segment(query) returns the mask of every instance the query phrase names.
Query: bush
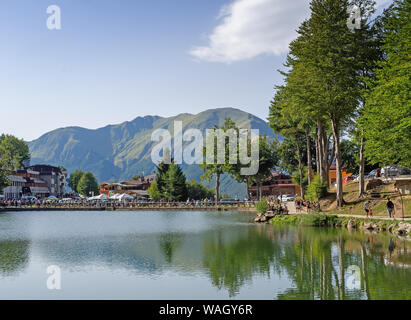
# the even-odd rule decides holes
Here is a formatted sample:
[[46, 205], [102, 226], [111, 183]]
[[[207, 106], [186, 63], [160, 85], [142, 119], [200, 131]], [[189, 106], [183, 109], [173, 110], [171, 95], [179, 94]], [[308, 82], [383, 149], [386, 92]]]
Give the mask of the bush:
[[334, 215], [330, 216], [331, 215], [311, 214], [307, 215], [302, 216], [302, 224], [308, 226], [322, 227], [327, 226], [331, 227], [337, 225], [338, 221], [338, 217]]
[[315, 175], [312, 182], [311, 183], [307, 188], [306, 194], [306, 198], [311, 201], [317, 201], [327, 195], [327, 184], [326, 182], [322, 182], [321, 178], [319, 175]]
[[266, 199], [261, 199], [263, 200], [258, 201], [256, 205], [256, 207], [257, 211], [261, 214], [265, 214], [267, 211], [268, 207], [268, 203]]

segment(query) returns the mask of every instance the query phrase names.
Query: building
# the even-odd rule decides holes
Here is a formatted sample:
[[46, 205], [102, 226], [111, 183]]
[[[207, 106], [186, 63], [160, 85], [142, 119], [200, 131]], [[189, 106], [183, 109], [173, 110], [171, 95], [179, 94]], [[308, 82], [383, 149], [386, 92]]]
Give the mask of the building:
[[[335, 182], [336, 184], [336, 178], [337, 174], [336, 169], [336, 164], [332, 164], [330, 167], [329, 172], [329, 185], [332, 186]], [[351, 174], [343, 170], [342, 171], [342, 180], [343, 180], [348, 177], [352, 175]]]
[[110, 197], [117, 193], [121, 194], [122, 193], [126, 193], [133, 196], [137, 198], [147, 198], [148, 196], [147, 190], [150, 186], [155, 180], [155, 173], [147, 176], [143, 176], [138, 180], [132, 180], [116, 182], [105, 182], [100, 185], [100, 194], [105, 194]]
[[[286, 174], [279, 172], [274, 172], [270, 178], [263, 182], [262, 189], [262, 196], [265, 197], [269, 196], [290, 195], [296, 195], [301, 193], [300, 187], [292, 182], [292, 177]], [[252, 185], [249, 189], [250, 195], [250, 199], [253, 200], [257, 199], [258, 185]]]
[[25, 170], [19, 170], [15, 171], [10, 175], [8, 177], [10, 184], [9, 186], [5, 187], [3, 191], [5, 199], [9, 200], [14, 199], [20, 199], [26, 196], [34, 196], [38, 198], [44, 198], [50, 196], [50, 191], [45, 181], [40, 178], [40, 173], [29, 169]]
[[45, 181], [50, 191], [50, 195], [58, 197], [62, 197], [66, 193], [65, 189], [66, 183], [66, 177], [67, 173], [62, 171], [59, 167], [56, 167], [48, 165], [43, 165], [39, 164], [41, 165], [36, 165], [28, 167], [27, 169], [39, 172], [40, 178]]

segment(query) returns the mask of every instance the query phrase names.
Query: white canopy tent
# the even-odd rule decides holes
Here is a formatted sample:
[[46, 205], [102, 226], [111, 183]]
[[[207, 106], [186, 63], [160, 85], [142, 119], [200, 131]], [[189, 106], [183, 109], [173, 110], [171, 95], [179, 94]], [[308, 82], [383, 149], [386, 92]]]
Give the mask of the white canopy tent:
[[98, 196], [96, 196], [88, 198], [89, 201], [96, 200], [108, 200], [108, 196], [105, 194], [101, 194]]
[[120, 196], [122, 195], [120, 194], [115, 194], [109, 198], [112, 200], [117, 200], [119, 197]]
[[125, 193], [121, 194], [117, 199], [120, 201], [122, 201], [133, 200], [134, 198], [134, 197], [129, 195]]

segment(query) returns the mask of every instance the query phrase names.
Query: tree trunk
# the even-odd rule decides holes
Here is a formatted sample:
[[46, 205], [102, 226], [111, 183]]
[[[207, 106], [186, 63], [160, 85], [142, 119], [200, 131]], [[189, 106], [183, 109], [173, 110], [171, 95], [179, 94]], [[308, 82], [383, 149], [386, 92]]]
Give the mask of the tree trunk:
[[339, 264], [340, 282], [340, 286], [339, 291], [340, 289], [339, 295], [343, 301], [345, 298], [345, 285], [344, 266], [344, 241], [341, 236], [340, 236], [338, 240], [339, 258]]
[[307, 128], [306, 135], [307, 153], [307, 159], [308, 177], [308, 184], [311, 184], [312, 172], [312, 164], [311, 157], [312, 159], [311, 152], [311, 143], [309, 134], [309, 130]]
[[365, 165], [364, 148], [364, 144], [365, 140], [363, 136], [361, 137], [360, 154], [360, 160], [359, 179], [359, 198], [363, 197], [364, 196], [365, 188], [365, 181], [364, 177]]
[[298, 141], [296, 144], [297, 150], [298, 156], [297, 154], [298, 160], [299, 177], [299, 181], [301, 194], [300, 194], [302, 198], [304, 198], [304, 194], [303, 179], [303, 173], [302, 158], [300, 150], [300, 147]]
[[325, 131], [324, 124], [322, 120], [317, 121], [318, 129], [318, 137], [319, 151], [320, 173], [321, 180], [326, 183], [329, 184], [328, 178], [328, 174], [329, 166], [328, 168], [329, 154], [329, 140], [327, 139], [327, 135]]
[[334, 138], [335, 153], [336, 161], [336, 180], [337, 184], [336, 193], [337, 206], [342, 207], [344, 203], [343, 195], [342, 176], [342, 163], [341, 159], [340, 138], [340, 132], [339, 125], [334, 117], [331, 121], [332, 125], [332, 129]]
[[368, 280], [367, 269], [366, 260], [366, 256], [364, 246], [365, 245], [361, 244], [361, 252], [362, 266], [361, 271], [362, 269], [362, 277], [364, 286], [364, 290], [366, 294], [367, 300], [369, 300], [371, 299], [369, 289]]
[[[325, 132], [323, 137], [324, 141], [324, 152], [323, 157], [324, 157], [323, 161], [324, 167], [324, 172], [325, 180], [327, 184], [328, 187], [329, 185], [329, 170], [334, 158], [334, 150], [333, 148], [331, 154], [330, 153], [330, 140], [332, 135], [329, 136], [329, 138]], [[333, 143], [333, 147], [334, 149], [334, 144]]]
[[262, 184], [261, 180], [258, 180], [258, 200], [261, 200], [262, 198]]
[[220, 200], [220, 175], [218, 172], [216, 175], [216, 205], [218, 205]]
[[318, 130], [317, 129], [315, 142], [316, 152], [316, 172], [319, 176], [320, 172], [320, 166], [319, 153], [320, 155], [319, 149], [318, 132]]
[[322, 121], [318, 120], [317, 123], [318, 134], [317, 135], [318, 152], [318, 156], [319, 164], [318, 162], [319, 167], [318, 170], [322, 181], [324, 182], [327, 180], [325, 180], [323, 160], [323, 153], [324, 155], [323, 146], [323, 139], [324, 129]]
[[249, 187], [250, 189], [249, 184], [249, 178], [247, 175], [245, 179], [246, 185], [247, 195], [247, 199], [250, 200], [250, 192]]

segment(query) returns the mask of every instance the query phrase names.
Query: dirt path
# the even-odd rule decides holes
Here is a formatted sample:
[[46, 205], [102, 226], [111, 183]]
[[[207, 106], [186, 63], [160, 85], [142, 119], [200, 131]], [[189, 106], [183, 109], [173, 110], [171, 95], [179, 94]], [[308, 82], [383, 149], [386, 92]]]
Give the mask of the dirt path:
[[[301, 213], [297, 213], [296, 210], [295, 203], [293, 202], [288, 202], [287, 205], [288, 210], [290, 215], [301, 214], [308, 214], [305, 212]], [[385, 220], [402, 220], [402, 216], [399, 215], [401, 214], [396, 214], [398, 215], [394, 218], [392, 218], [381, 216], [373, 216], [372, 218], [376, 219]], [[341, 214], [335, 213], [336, 215], [346, 217], [362, 218], [364, 219], [367, 217], [364, 215], [359, 215]], [[407, 216], [406, 216], [404, 220], [407, 221], [411, 221], [411, 217]], [[331, 214], [333, 213], [329, 213], [327, 214]]]

